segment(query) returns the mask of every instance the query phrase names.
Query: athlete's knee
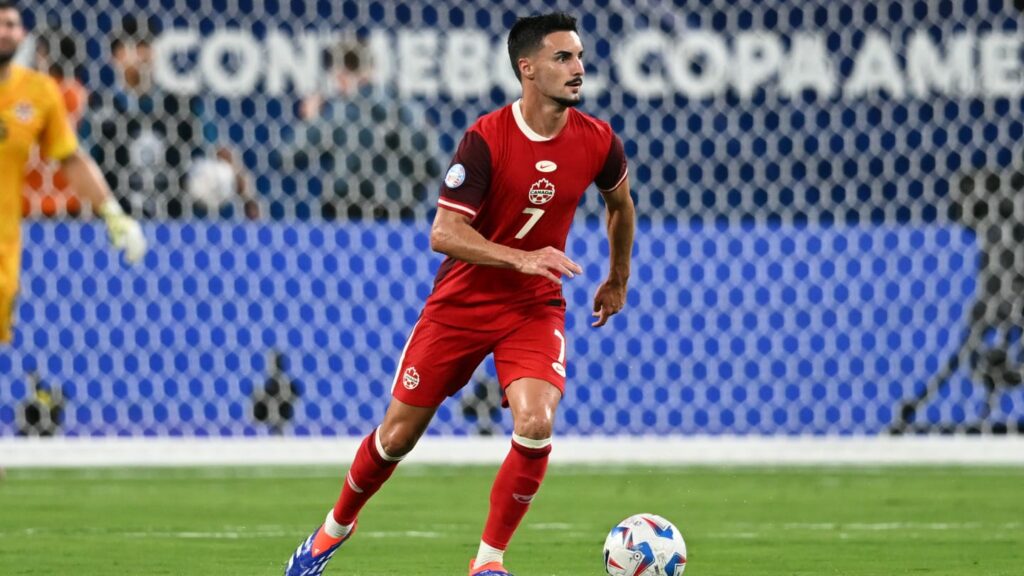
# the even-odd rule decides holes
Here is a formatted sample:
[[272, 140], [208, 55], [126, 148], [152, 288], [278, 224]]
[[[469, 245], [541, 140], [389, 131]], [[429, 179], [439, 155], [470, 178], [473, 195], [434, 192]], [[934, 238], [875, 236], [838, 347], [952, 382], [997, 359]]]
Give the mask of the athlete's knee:
[[379, 441], [385, 457], [396, 458], [402, 458], [412, 451], [418, 441], [420, 434], [414, 427], [403, 423], [394, 423], [388, 426], [381, 425], [377, 432]]
[[543, 411], [531, 411], [520, 415], [520, 417], [514, 424], [515, 433], [520, 436], [533, 440], [543, 440], [551, 437], [553, 430], [553, 419]]

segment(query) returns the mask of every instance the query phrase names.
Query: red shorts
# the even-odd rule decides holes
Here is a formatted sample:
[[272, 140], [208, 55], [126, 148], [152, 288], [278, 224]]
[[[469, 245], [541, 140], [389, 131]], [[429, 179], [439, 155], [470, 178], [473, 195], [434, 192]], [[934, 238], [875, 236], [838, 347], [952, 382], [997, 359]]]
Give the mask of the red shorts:
[[565, 365], [564, 308], [551, 306], [536, 308], [509, 329], [483, 332], [443, 324], [424, 314], [415, 325], [403, 352], [392, 388], [393, 397], [407, 404], [423, 407], [436, 407], [467, 384], [476, 369], [489, 353], [493, 353], [498, 377], [502, 390], [517, 379], [529, 377], [546, 381], [555, 386], [564, 394], [565, 378]]

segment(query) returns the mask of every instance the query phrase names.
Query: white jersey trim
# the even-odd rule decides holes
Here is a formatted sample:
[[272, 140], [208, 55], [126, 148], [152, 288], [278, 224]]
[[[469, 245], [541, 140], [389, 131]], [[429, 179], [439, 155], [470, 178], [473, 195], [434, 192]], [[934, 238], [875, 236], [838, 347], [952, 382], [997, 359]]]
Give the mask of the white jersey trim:
[[517, 99], [511, 106], [513, 115], [516, 123], [521, 132], [531, 141], [540, 142], [550, 141], [555, 136], [547, 137], [540, 135], [531, 129], [526, 122], [521, 110], [521, 99]]
[[443, 199], [444, 198], [439, 198], [438, 203], [439, 206], [453, 210], [459, 211], [467, 214], [470, 216], [475, 217], [478, 213], [467, 206]]
[[619, 181], [617, 181], [615, 185], [610, 188], [606, 189], [598, 188], [601, 193], [608, 193], [616, 189], [627, 177], [629, 172], [627, 167]]
[[398, 362], [394, 379], [392, 384], [391, 393], [393, 397], [394, 391], [402, 374], [402, 368], [408, 348], [412, 341], [417, 326], [419, 321], [417, 321], [410, 332], [408, 339], [403, 349]]

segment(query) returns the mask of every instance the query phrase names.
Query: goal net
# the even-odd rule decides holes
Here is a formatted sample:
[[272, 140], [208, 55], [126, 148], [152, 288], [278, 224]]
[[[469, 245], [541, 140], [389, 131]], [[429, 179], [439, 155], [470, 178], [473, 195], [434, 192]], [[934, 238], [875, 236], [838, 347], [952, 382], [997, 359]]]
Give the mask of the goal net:
[[[590, 301], [608, 266], [602, 203], [593, 188], [584, 198], [566, 250], [587, 272], [566, 284], [568, 382], [557, 433], [587, 435], [874, 435], [895, 432], [1017, 432], [1024, 421], [1021, 335], [1024, 286], [1024, 69], [1020, 10], [1010, 1], [578, 0], [559, 4], [578, 16], [587, 69], [582, 110], [608, 121], [625, 142], [640, 223], [627, 308], [602, 330], [589, 328]], [[426, 238], [440, 179], [463, 132], [479, 115], [514, 100], [518, 90], [503, 44], [515, 16], [552, 10], [553, 3], [320, 1], [158, 0], [140, 2], [40, 0], [23, 8], [32, 34], [18, 59], [60, 78], [84, 149], [92, 153], [124, 206], [143, 221], [153, 249], [141, 267], [125, 267], [106, 245], [102, 228], [91, 220], [51, 218], [80, 212], [53, 171], [37, 165], [30, 176], [16, 342], [0, 351], [0, 436], [47, 433], [80, 436], [358, 435], [381, 419], [401, 351], [439, 263]], [[510, 430], [489, 362], [458, 397], [440, 408], [432, 435], [502, 434]]]

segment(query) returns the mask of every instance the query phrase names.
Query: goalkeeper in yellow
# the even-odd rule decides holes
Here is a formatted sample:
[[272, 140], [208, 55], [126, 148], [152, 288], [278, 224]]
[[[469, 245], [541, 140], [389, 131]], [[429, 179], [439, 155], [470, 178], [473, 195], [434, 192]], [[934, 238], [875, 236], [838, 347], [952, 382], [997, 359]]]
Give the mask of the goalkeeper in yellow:
[[12, 342], [13, 311], [17, 295], [21, 255], [20, 224], [25, 171], [32, 148], [38, 144], [43, 156], [59, 162], [67, 180], [76, 194], [90, 203], [106, 223], [110, 239], [117, 248], [123, 249], [128, 262], [138, 261], [146, 252], [146, 240], [138, 223], [124, 213], [111, 194], [101, 173], [91, 158], [80, 149], [67, 118], [67, 113], [56, 83], [46, 75], [15, 65], [12, 61], [25, 34], [19, 11], [11, 0], [0, 0], [0, 345]]

